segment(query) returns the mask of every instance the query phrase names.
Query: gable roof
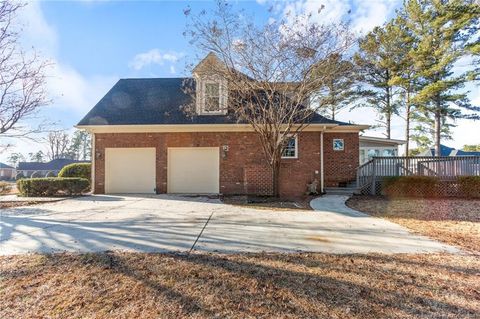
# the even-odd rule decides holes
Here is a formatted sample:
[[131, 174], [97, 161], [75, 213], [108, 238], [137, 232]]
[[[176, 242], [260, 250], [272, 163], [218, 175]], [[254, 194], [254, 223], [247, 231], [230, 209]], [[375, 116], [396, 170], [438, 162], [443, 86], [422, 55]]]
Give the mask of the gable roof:
[[41, 170], [48, 170], [55, 171], [60, 170], [65, 166], [74, 163], [88, 163], [88, 161], [83, 161], [68, 159], [55, 159], [47, 163], [41, 162], [19, 162], [17, 169], [18, 170], [34, 170], [32, 171]]
[[[192, 81], [192, 78], [151, 78], [147, 79], [120, 79], [108, 92], [78, 124], [78, 126], [121, 125], [146, 125], [193, 124], [236, 124], [237, 120], [231, 115], [194, 115], [186, 114], [182, 108], [192, 102], [191, 96], [183, 90], [185, 81]], [[309, 124], [323, 124], [352, 125], [348, 123], [328, 119], [316, 113], [310, 119]]]
[[0, 169], [13, 169], [15, 168], [11, 166], [0, 162]]

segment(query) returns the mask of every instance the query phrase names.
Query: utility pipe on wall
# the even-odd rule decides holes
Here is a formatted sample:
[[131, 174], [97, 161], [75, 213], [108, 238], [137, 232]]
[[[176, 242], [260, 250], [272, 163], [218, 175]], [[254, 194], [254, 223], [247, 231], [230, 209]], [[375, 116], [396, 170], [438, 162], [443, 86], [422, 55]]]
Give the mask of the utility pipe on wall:
[[[321, 163], [320, 172], [320, 192], [323, 193], [324, 193], [324, 150], [323, 143], [324, 135], [324, 131], [322, 130], [320, 133], [320, 159]], [[325, 125], [323, 129], [326, 130], [325, 129]]]

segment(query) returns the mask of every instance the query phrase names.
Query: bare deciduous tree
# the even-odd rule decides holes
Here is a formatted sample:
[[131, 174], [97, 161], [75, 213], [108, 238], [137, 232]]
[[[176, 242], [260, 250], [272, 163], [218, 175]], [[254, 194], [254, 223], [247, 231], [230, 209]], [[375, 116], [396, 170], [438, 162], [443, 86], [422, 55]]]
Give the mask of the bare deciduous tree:
[[19, 42], [19, 34], [14, 24], [14, 20], [17, 12], [24, 5], [18, 2], [8, 1], [1, 1], [0, 4], [0, 136], [22, 136], [39, 131], [36, 129], [22, 130], [19, 126], [20, 121], [32, 115], [41, 107], [49, 103], [46, 96], [45, 87], [46, 78], [45, 71], [49, 64], [48, 62], [43, 60], [32, 50], [26, 54], [21, 48]]
[[318, 109], [308, 101], [332, 76], [331, 72], [337, 72], [338, 68], [326, 68], [332, 55], [344, 55], [355, 41], [346, 24], [320, 24], [313, 22], [310, 16], [295, 16], [287, 15], [286, 19], [272, 20], [267, 24], [260, 26], [237, 12], [229, 4], [219, 1], [215, 11], [211, 16], [205, 12], [192, 16], [190, 9], [184, 11], [189, 19], [186, 35], [202, 53], [213, 52], [218, 59], [210, 55], [211, 61], [202, 71], [202, 76], [220, 78], [224, 80], [228, 88], [228, 112], [234, 116], [238, 122], [250, 124], [258, 135], [267, 161], [272, 171], [274, 196], [279, 196], [279, 181], [280, 163], [283, 150], [291, 137], [306, 128]]
[[48, 146], [48, 156], [50, 160], [61, 158], [65, 158], [68, 154], [68, 149], [70, 141], [68, 133], [61, 131], [53, 131], [48, 134], [46, 139]]

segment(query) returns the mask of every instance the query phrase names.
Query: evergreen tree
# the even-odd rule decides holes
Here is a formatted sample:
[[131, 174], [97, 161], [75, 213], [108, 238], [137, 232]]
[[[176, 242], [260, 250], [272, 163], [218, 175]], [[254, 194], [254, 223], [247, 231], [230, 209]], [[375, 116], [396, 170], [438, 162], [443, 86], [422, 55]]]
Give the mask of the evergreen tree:
[[[415, 112], [412, 115], [411, 121], [416, 123], [414, 127], [412, 128], [411, 139], [413, 141], [417, 144], [418, 148], [422, 150], [429, 149], [435, 146], [435, 119], [431, 117], [428, 112]], [[451, 140], [452, 129], [455, 125], [448, 123], [447, 118], [442, 118], [441, 127], [441, 132], [440, 132], [442, 140]], [[440, 154], [436, 148], [435, 150], [435, 154]]]
[[356, 92], [354, 88], [356, 82], [355, 79], [355, 67], [353, 63], [344, 59], [338, 54], [334, 54], [328, 58], [327, 62], [322, 64], [322, 67], [317, 69], [314, 75], [318, 74], [322, 74], [324, 84], [317, 95], [313, 99], [312, 103], [318, 103], [318, 108], [321, 114], [333, 120], [334, 120], [339, 111], [350, 106]]
[[374, 108], [379, 116], [379, 121], [381, 126], [385, 127], [385, 137], [391, 138], [391, 126], [392, 116], [398, 113], [397, 105], [394, 101], [394, 88], [391, 82], [396, 67], [395, 54], [397, 50], [398, 40], [394, 31], [392, 22], [383, 27], [376, 27], [369, 33], [359, 41], [359, 51], [354, 55], [354, 60], [359, 72], [359, 81], [363, 84], [363, 88], [359, 92], [363, 102], [358, 106], [365, 106]]
[[440, 154], [440, 145], [442, 138], [448, 137], [452, 124], [447, 125], [447, 119], [455, 120], [460, 118], [479, 119], [478, 112], [480, 108], [472, 106], [467, 97], [467, 92], [460, 92], [468, 78], [466, 74], [456, 75], [452, 70], [456, 62], [465, 55], [465, 51], [470, 35], [468, 31], [472, 24], [478, 23], [480, 12], [479, 6], [464, 0], [452, 0], [448, 1], [434, 0], [410, 0], [405, 3], [404, 11], [405, 23], [417, 43], [411, 52], [411, 60], [414, 65], [416, 74], [421, 86], [413, 101], [421, 111], [420, 121], [422, 120], [420, 127], [427, 133], [432, 133], [436, 156]]
[[78, 130], [74, 132], [74, 133], [70, 141], [70, 145], [67, 153], [68, 153], [70, 158], [78, 160], [86, 160], [90, 159], [91, 155], [91, 136], [87, 131]]
[[38, 162], [44, 162], [45, 157], [45, 153], [44, 155], [43, 151], [39, 150], [38, 152], [34, 153], [29, 153], [29, 157], [31, 161]]
[[395, 37], [397, 44], [392, 52], [392, 59], [396, 62], [393, 70], [393, 74], [389, 84], [396, 87], [400, 90], [398, 102], [403, 112], [399, 112], [405, 120], [405, 130], [404, 134], [406, 143], [405, 146], [405, 154], [410, 155], [411, 126], [416, 110], [413, 99], [419, 88], [417, 76], [412, 61], [411, 53], [416, 44], [415, 39], [409, 30], [406, 26], [405, 18], [400, 11], [398, 16], [392, 20], [387, 29], [391, 37]]
[[24, 162], [25, 160], [25, 159], [24, 155], [18, 152], [14, 152], [16, 153], [11, 153], [8, 158], [8, 163], [9, 163], [14, 167], [16, 167], [19, 162]]

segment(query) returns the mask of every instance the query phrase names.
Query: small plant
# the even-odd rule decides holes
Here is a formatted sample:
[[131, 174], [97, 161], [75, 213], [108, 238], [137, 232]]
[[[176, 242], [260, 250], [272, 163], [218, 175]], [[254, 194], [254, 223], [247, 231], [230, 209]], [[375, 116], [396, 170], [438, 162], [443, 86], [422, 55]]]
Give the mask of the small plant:
[[64, 166], [60, 172], [59, 171], [58, 177], [77, 177], [84, 178], [90, 181], [91, 179], [91, 163], [75, 163]]
[[89, 186], [89, 180], [82, 178], [68, 178], [48, 177], [43, 178], [21, 179], [17, 181], [17, 188], [22, 196], [33, 197], [43, 197], [80, 195], [88, 190]]
[[24, 179], [26, 177], [21, 173], [17, 173], [15, 177], [15, 181], [16, 180]]

